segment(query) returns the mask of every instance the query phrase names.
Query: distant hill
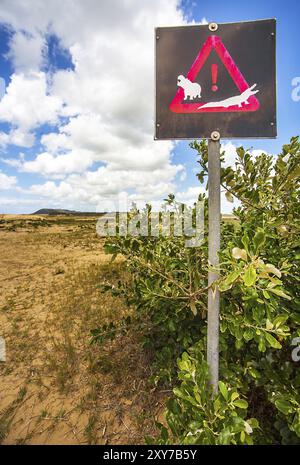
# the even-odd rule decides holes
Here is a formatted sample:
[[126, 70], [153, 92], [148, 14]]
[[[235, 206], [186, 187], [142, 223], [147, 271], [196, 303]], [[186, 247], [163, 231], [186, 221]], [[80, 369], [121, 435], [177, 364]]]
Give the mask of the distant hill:
[[41, 209], [33, 213], [33, 215], [50, 215], [55, 216], [59, 215], [80, 216], [96, 216], [103, 215], [103, 213], [91, 212], [80, 212], [71, 210], [63, 209], [48, 209], [44, 208], [46, 209]]

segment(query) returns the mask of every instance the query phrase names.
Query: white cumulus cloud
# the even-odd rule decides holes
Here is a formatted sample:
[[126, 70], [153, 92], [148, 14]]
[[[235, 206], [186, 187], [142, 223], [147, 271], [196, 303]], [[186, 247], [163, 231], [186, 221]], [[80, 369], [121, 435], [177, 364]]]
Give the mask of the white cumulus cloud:
[[0, 171], [0, 190], [6, 190], [10, 189], [15, 186], [16, 186], [17, 182], [17, 178], [13, 176], [9, 176], [4, 173]]
[[[36, 129], [43, 124], [51, 124], [53, 128], [37, 140], [41, 145], [33, 156], [20, 158], [14, 161], [6, 156], [6, 163], [22, 172], [44, 176], [44, 182], [36, 182], [30, 187], [23, 190], [23, 194], [46, 198], [44, 203], [56, 201], [62, 206], [69, 205], [98, 208], [118, 197], [119, 193], [127, 191], [131, 199], [157, 200], [176, 190], [177, 176], [183, 180], [186, 172], [182, 164], [173, 162], [172, 154], [175, 144], [169, 141], [161, 142], [153, 140], [154, 124], [154, 27], [187, 24], [178, 0], [154, 0], [150, 1], [130, 0], [58, 0], [21, 2], [16, 0], [1, 0], [0, 22], [7, 24], [14, 32], [10, 44], [9, 56], [15, 69], [5, 95], [0, 103], [0, 120], [12, 124], [12, 132], [0, 134], [0, 143], [3, 147], [11, 143], [25, 147], [33, 146]], [[69, 69], [46, 69], [46, 39], [53, 34], [58, 38], [60, 46], [69, 52], [73, 67]]]
[[[0, 121], [10, 123], [13, 127], [18, 129], [17, 134], [23, 134], [24, 146], [28, 146], [28, 133], [37, 127], [45, 123], [55, 124], [58, 120], [58, 116], [61, 106], [61, 102], [59, 98], [53, 95], [49, 95], [47, 91], [47, 82], [45, 72], [31, 72], [26, 74], [22, 73], [16, 73], [11, 76], [10, 84], [7, 86], [5, 95], [0, 102]], [[17, 145], [20, 145], [21, 140], [17, 140]], [[8, 142], [12, 143], [12, 139], [8, 138]]]
[[7, 58], [11, 60], [16, 71], [21, 72], [34, 70], [38, 71], [45, 61], [46, 45], [45, 37], [38, 33], [33, 35], [22, 30], [23, 31], [16, 31], [11, 38], [9, 46], [9, 51], [6, 56]]

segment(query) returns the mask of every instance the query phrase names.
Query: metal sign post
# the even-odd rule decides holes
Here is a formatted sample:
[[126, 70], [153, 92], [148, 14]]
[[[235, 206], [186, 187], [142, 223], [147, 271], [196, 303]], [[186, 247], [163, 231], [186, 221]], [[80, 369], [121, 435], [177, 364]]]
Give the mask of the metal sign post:
[[[219, 263], [218, 253], [220, 250], [220, 222], [221, 218], [220, 201], [220, 171], [221, 167], [220, 154], [220, 134], [215, 130], [208, 141], [208, 190], [209, 196], [208, 200], [209, 206], [209, 254], [208, 252], [209, 265], [214, 268], [218, 267]], [[219, 370], [219, 325], [220, 297], [219, 290], [211, 286], [216, 279], [218, 279], [218, 275], [214, 270], [208, 272], [208, 283], [209, 287], [208, 296], [208, 314], [207, 318], [208, 322], [207, 337], [207, 359], [210, 371], [210, 378], [214, 394], [218, 392]]]
[[209, 272], [207, 356], [214, 394], [218, 391], [219, 363], [219, 312], [220, 300], [219, 291], [211, 285], [218, 277], [217, 270], [219, 263], [218, 253], [220, 248], [220, 133], [223, 139], [242, 138], [275, 138], [277, 134], [276, 121], [276, 19], [268, 19], [236, 23], [199, 25], [172, 27], [158, 27], [155, 31], [156, 63], [156, 97], [155, 140], [208, 138], [209, 239], [209, 262], [213, 269]]

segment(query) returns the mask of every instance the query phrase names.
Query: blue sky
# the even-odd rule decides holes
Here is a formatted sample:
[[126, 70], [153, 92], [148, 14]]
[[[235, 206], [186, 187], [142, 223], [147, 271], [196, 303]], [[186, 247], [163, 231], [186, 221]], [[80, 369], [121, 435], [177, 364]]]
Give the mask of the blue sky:
[[[120, 0], [103, 1], [91, 0], [67, 0], [62, 4], [57, 0], [48, 0], [47, 5], [41, 0], [34, 0], [27, 6], [15, 0], [2, 0], [0, 7], [0, 76], [6, 82], [6, 93], [0, 101], [0, 213], [29, 213], [41, 207], [73, 208], [79, 210], [100, 211], [113, 208], [120, 193], [131, 201], [152, 201], [158, 203], [170, 192], [177, 192], [181, 201], [195, 200], [199, 187], [195, 177], [196, 157], [185, 141], [177, 143], [153, 141], [153, 26], [184, 24], [187, 20], [199, 23], [203, 21], [230, 22], [270, 18], [277, 18], [277, 105], [278, 139], [244, 140], [225, 141], [228, 154], [228, 164], [233, 161], [234, 145], [263, 150], [275, 154], [279, 152], [282, 145], [299, 132], [300, 103], [292, 100], [292, 80], [300, 75], [300, 44], [297, 27], [300, 5], [296, 0], [263, 2], [254, 0], [250, 3], [232, 0], [198, 1], [155, 0], [151, 2], [135, 0], [129, 4]], [[223, 198], [223, 211], [230, 211], [231, 207]]]

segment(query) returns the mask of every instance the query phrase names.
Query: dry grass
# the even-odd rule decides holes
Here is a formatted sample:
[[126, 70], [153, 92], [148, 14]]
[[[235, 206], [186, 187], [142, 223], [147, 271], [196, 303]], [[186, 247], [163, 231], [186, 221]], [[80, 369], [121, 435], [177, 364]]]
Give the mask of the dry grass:
[[9, 444], [135, 444], [144, 442], [144, 436], [153, 433], [155, 420], [162, 410], [163, 394], [151, 391], [147, 383], [149, 375], [149, 363], [133, 336], [119, 336], [116, 340], [101, 347], [90, 344], [91, 336], [90, 331], [108, 321], [117, 321], [129, 312], [118, 298], [99, 292], [98, 284], [105, 279], [122, 279], [123, 273], [121, 259], [112, 264], [103, 252], [103, 244], [95, 233], [96, 218], [68, 217], [53, 217], [1, 216], [0, 221], [0, 253], [1, 259], [0, 280], [0, 336], [5, 338], [7, 349], [7, 361], [0, 363], [0, 443]]

